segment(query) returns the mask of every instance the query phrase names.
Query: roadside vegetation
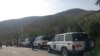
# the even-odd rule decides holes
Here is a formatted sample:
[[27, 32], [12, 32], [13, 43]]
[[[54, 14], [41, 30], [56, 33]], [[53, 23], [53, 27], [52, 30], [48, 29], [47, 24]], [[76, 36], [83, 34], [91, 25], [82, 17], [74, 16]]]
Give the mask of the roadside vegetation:
[[97, 38], [96, 40], [96, 44], [95, 48], [92, 52], [92, 55], [95, 56], [100, 56], [100, 38]]
[[100, 45], [98, 45], [98, 47], [97, 45], [95, 49], [94, 49], [92, 54], [94, 55], [92, 56], [100, 56]]

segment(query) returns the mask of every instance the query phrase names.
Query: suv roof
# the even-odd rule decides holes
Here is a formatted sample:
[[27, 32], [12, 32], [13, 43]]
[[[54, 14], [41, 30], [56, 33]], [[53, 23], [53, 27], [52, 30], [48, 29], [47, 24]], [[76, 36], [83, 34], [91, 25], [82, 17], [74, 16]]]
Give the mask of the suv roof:
[[79, 33], [84, 34], [86, 34], [86, 32], [70, 32], [66, 33], [58, 34], [56, 35], [60, 35], [71, 34], [81, 34]]
[[47, 40], [51, 41], [53, 38], [53, 36], [38, 36], [35, 38], [42, 38], [42, 40]]

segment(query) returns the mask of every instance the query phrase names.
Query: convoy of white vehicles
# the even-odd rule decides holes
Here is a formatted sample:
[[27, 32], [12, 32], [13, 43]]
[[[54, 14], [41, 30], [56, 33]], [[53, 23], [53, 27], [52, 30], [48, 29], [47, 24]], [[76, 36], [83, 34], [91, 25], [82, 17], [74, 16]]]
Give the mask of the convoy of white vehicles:
[[73, 55], [83, 56], [84, 54], [84, 52], [89, 51], [90, 51], [94, 48], [95, 44], [95, 43], [92, 39], [91, 40], [85, 32], [67, 32], [69, 33], [58, 34], [53, 37], [54, 36], [39, 36], [30, 38], [26, 38], [23, 40], [24, 39], [19, 39], [16, 43], [17, 46], [22, 47], [29, 47], [33, 48], [36, 47], [40, 49], [47, 48], [48, 53], [52, 53], [54, 51], [60, 52], [62, 56], [75, 56]]
[[36, 37], [36, 38], [33, 45], [37, 47], [39, 47], [39, 49], [42, 49], [43, 47], [47, 47], [48, 52], [51, 53], [53, 52], [51, 51], [56, 51], [61, 52], [61, 55], [64, 56], [73, 56], [74, 55], [83, 56], [86, 51], [89, 51], [93, 49], [95, 45], [95, 42], [88, 37], [88, 35], [84, 32], [70, 32], [61, 34], [54, 35], [56, 36], [51, 38], [51, 37], [44, 36], [40, 36]]

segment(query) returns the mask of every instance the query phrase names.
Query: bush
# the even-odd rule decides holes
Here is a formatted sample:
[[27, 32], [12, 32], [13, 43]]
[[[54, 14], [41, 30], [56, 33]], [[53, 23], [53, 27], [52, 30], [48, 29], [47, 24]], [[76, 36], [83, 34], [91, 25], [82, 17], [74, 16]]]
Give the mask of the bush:
[[95, 49], [94, 49], [92, 54], [94, 55], [92, 56], [100, 56], [100, 45], [98, 45], [98, 47], [97, 45]]

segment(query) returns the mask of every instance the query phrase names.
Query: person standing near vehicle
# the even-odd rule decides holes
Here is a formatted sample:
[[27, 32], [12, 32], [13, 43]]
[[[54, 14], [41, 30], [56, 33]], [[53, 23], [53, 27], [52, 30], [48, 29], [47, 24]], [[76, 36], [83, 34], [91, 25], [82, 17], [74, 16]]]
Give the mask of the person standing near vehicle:
[[34, 36], [30, 38], [30, 45], [33, 50], [35, 48], [33, 44], [35, 40], [35, 36]]

